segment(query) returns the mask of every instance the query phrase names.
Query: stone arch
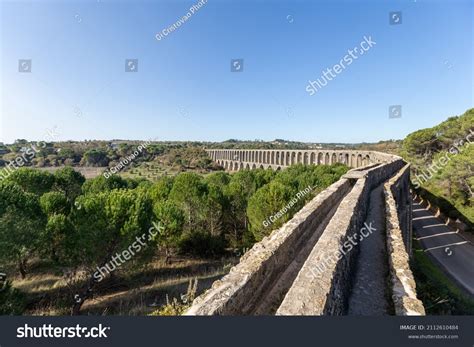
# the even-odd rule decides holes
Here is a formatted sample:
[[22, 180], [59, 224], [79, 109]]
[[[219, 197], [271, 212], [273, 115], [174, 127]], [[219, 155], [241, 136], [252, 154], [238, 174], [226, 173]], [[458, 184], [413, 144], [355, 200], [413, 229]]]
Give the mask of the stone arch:
[[362, 155], [360, 154], [357, 155], [357, 160], [356, 167], [358, 167], [362, 166]]
[[326, 153], [325, 156], [325, 165], [329, 165], [330, 163], [330, 157], [329, 153]]
[[275, 164], [275, 152], [273, 151], [271, 151], [271, 158], [270, 162], [271, 164]]
[[297, 154], [297, 164], [301, 164], [303, 161], [303, 157], [302, 152], [299, 151]]
[[369, 155], [365, 155], [367, 156], [363, 157], [362, 161], [362, 165], [365, 166], [370, 164], [370, 159]]
[[291, 164], [289, 165], [293, 165], [296, 164], [296, 152], [291, 152]]
[[316, 164], [316, 154], [315, 152], [311, 152], [310, 159], [310, 164]]
[[280, 164], [280, 153], [278, 150], [275, 154], [275, 164]]
[[349, 160], [349, 153], [346, 153], [344, 156], [344, 164], [348, 165], [348, 166], [350, 165]]
[[246, 170], [250, 170], [250, 166], [248, 162], [245, 167]]
[[244, 165], [243, 162], [240, 162], [240, 164], [239, 169], [242, 170], [244, 169]]
[[343, 153], [339, 153], [338, 159], [338, 163], [343, 163], [344, 157], [343, 158]]
[[256, 166], [255, 162], [252, 166], [252, 170], [255, 170], [256, 168]]
[[286, 152], [285, 161], [286, 166], [289, 166], [290, 164], [291, 156], [291, 152]]
[[261, 164], [259, 167], [259, 169], [264, 169], [264, 166]]
[[238, 162], [234, 162], [234, 171], [238, 171], [239, 167]]
[[317, 159], [317, 163], [318, 165], [322, 165], [323, 163], [323, 157], [324, 157], [323, 153], [319, 152], [317, 156], [318, 157]]
[[309, 163], [309, 157], [308, 152], [304, 152], [303, 155], [303, 163], [304, 165], [308, 165]]
[[280, 171], [281, 169], [281, 167], [279, 165], [276, 169], [276, 171]]
[[336, 163], [337, 161], [337, 157], [335, 153], [333, 153], [331, 157], [331, 165]]

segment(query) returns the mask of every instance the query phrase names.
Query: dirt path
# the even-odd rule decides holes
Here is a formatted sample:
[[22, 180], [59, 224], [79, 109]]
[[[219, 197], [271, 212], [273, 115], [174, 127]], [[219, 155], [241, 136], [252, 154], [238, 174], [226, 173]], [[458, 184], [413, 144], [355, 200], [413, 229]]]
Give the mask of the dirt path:
[[353, 279], [353, 285], [348, 304], [348, 315], [380, 316], [389, 314], [389, 306], [386, 293], [386, 280], [388, 272], [388, 266], [386, 256], [385, 233], [385, 221], [384, 204], [382, 195], [383, 185], [381, 185], [373, 190], [370, 197], [370, 206], [366, 221], [367, 226], [371, 224], [376, 230], [359, 242], [359, 254], [357, 259], [356, 270]]

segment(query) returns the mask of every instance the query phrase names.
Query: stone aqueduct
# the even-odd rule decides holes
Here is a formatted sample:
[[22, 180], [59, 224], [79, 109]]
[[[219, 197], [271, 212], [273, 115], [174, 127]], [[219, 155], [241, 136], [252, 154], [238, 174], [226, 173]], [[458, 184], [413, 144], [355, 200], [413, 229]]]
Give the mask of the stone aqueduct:
[[[190, 315], [337, 315], [352, 314], [354, 307], [367, 305], [367, 314], [378, 315], [372, 303], [377, 297], [385, 304], [383, 314], [404, 315], [424, 315], [425, 311], [422, 303], [417, 297], [416, 286], [410, 266], [412, 230], [412, 211], [410, 187], [410, 165], [397, 156], [372, 151], [268, 150], [221, 149], [208, 151], [211, 158], [229, 171], [260, 168], [282, 169], [297, 163], [318, 165], [344, 163], [353, 168], [338, 181], [319, 193], [287, 222], [257, 243], [241, 257], [240, 262], [223, 278], [213, 283], [212, 287], [195, 299], [185, 314]], [[365, 225], [375, 216], [378, 220], [376, 237], [379, 241], [377, 250], [367, 246], [369, 241], [342, 255], [341, 251], [350, 237], [360, 236]], [[360, 288], [354, 278], [365, 265], [374, 263], [376, 257], [386, 268], [371, 277], [372, 283], [368, 283], [365, 275], [359, 276], [366, 288]], [[333, 261], [328, 261], [328, 254], [339, 254]], [[364, 270], [366, 274], [372, 274], [371, 270]]]
[[330, 165], [337, 163], [342, 163], [354, 168], [361, 167], [374, 163], [378, 163], [385, 162], [391, 159], [391, 156], [384, 153], [369, 151], [331, 150], [277, 150], [271, 149], [267, 150], [227, 149], [221, 149], [217, 150], [207, 150], [210, 157], [218, 164], [230, 171], [236, 171], [244, 169], [252, 169], [261, 168], [265, 169], [270, 168], [278, 170], [296, 164]]

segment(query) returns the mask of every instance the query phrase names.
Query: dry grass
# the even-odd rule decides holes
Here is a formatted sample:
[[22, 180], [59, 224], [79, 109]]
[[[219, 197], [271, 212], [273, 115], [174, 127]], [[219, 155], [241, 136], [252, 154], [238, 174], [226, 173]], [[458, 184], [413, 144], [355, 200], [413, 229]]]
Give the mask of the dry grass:
[[[190, 279], [198, 279], [197, 296], [211, 286], [213, 282], [223, 276], [238, 259], [209, 260], [185, 258], [175, 258], [171, 264], [167, 264], [163, 258], [156, 258], [144, 268], [126, 271], [120, 270], [114, 272], [112, 277], [101, 282], [95, 296], [84, 303], [81, 312], [88, 315], [148, 315], [166, 305], [167, 301], [175, 299], [181, 300], [182, 296], [187, 293]], [[31, 272], [25, 279], [13, 278], [12, 285], [28, 295], [28, 306], [25, 315], [69, 315], [71, 300], [71, 291], [65, 278], [58, 269], [50, 267], [48, 272], [48, 264], [37, 264], [31, 268]]]
[[16, 279], [12, 281], [13, 286], [19, 289], [24, 292], [29, 293], [39, 293], [65, 287], [66, 283], [61, 276], [56, 275], [52, 274], [36, 274], [34, 275], [30, 275], [23, 279]]

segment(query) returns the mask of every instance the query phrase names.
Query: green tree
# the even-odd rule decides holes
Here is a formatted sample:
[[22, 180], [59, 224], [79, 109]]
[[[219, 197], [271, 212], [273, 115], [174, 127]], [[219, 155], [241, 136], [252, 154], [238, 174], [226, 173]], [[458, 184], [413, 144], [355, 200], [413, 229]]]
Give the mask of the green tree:
[[115, 189], [121, 189], [129, 187], [129, 183], [125, 179], [118, 175], [110, 175], [107, 179], [102, 175], [94, 178], [86, 181], [82, 186], [82, 191], [84, 194], [89, 193], [98, 193]]
[[181, 236], [185, 219], [183, 212], [173, 201], [160, 201], [154, 204], [154, 209], [155, 220], [159, 221], [164, 228], [158, 229], [158, 241], [160, 246], [164, 248], [166, 256], [166, 261], [168, 264], [170, 257], [170, 250], [178, 245], [178, 242]]
[[50, 192], [43, 194], [40, 198], [40, 204], [43, 211], [46, 215], [61, 214], [69, 214], [70, 206], [64, 193], [56, 191], [52, 191], [54, 192]]
[[76, 197], [80, 195], [82, 190], [82, 186], [85, 181], [85, 177], [80, 173], [76, 171], [70, 167], [64, 167], [64, 168], [57, 170], [54, 175], [55, 179], [55, 188], [60, 191], [64, 193], [69, 202], [75, 201]]
[[[236, 247], [241, 246], [244, 240], [244, 236], [248, 228], [247, 207], [248, 201], [255, 192], [257, 188], [254, 173], [248, 170], [240, 171], [232, 175], [231, 180], [224, 191], [225, 194], [229, 202], [229, 211], [230, 209], [229, 218], [230, 218], [229, 225], [229, 238], [232, 244]], [[249, 240], [250, 244], [253, 240]]]
[[169, 199], [172, 201], [184, 212], [186, 219], [185, 227], [186, 231], [193, 231], [196, 227], [201, 230], [205, 217], [205, 205], [204, 201], [206, 193], [206, 187], [200, 175], [193, 173], [180, 173], [174, 180], [173, 186], [169, 195]]
[[[273, 181], [261, 188], [249, 199], [247, 211], [250, 224], [250, 228], [256, 240], [259, 241], [265, 236], [291, 218], [296, 209], [296, 205], [290, 203], [296, 200], [294, 190], [290, 187], [278, 181]], [[289, 209], [285, 212], [282, 211], [282, 216], [275, 216], [275, 222], [269, 223], [269, 227], [264, 226], [264, 221], [275, 215], [284, 208]]]
[[155, 182], [149, 190], [149, 192], [150, 196], [154, 203], [156, 203], [162, 200], [167, 199], [173, 187], [173, 178], [165, 176], [159, 179], [159, 180]]
[[[152, 255], [156, 241], [150, 232], [153, 210], [151, 201], [145, 191], [140, 189], [130, 190], [121, 189], [97, 194], [88, 194], [78, 198], [81, 209], [75, 209], [71, 217], [76, 228], [75, 237], [75, 248], [72, 250], [75, 268], [90, 268], [90, 275], [87, 284], [77, 291], [76, 297], [72, 310], [72, 314], [78, 314], [82, 305], [93, 293], [100, 278], [94, 269], [101, 268], [114, 261], [114, 255], [126, 252], [131, 253], [133, 246], [134, 254], [132, 259], [127, 260], [127, 264], [142, 261]], [[127, 265], [121, 262], [120, 267]], [[113, 270], [119, 268], [118, 264]]]
[[10, 182], [4, 182], [0, 184], [0, 250], [0, 260], [7, 262], [16, 262], [22, 278], [25, 278], [26, 274], [27, 261], [33, 255], [37, 248], [40, 233], [45, 229], [46, 217], [42, 212], [37, 196], [31, 193], [24, 192], [18, 185]]
[[54, 176], [48, 172], [29, 168], [19, 168], [13, 172], [7, 179], [7, 181], [13, 182], [23, 189], [26, 192], [32, 193], [37, 195], [41, 195], [51, 190], [54, 184], [55, 180]]
[[106, 151], [102, 149], [91, 149], [84, 153], [83, 159], [87, 165], [103, 167], [107, 166], [110, 160], [109, 161], [108, 155]]

